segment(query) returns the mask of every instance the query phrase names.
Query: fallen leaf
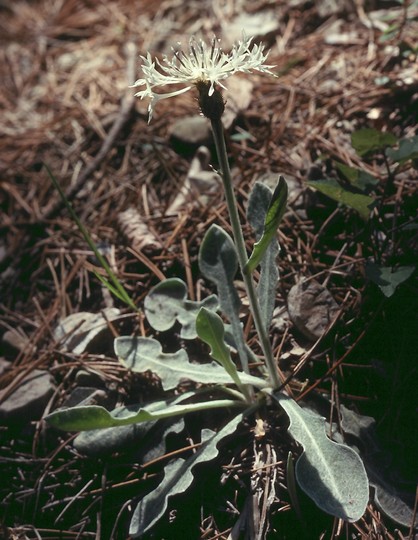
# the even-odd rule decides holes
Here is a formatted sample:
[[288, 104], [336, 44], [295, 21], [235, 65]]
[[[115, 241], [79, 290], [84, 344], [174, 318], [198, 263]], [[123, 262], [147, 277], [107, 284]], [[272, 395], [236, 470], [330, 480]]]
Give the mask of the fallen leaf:
[[339, 312], [339, 307], [328, 290], [322, 285], [314, 280], [302, 280], [292, 287], [288, 295], [288, 310], [290, 318], [300, 332], [309, 339], [313, 341], [321, 337]]

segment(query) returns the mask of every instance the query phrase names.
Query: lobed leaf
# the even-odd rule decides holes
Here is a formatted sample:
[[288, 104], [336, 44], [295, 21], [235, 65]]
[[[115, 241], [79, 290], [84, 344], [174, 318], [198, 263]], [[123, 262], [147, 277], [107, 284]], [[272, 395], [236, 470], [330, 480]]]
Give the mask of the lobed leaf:
[[141, 536], [154, 526], [164, 514], [168, 506], [169, 499], [174, 496], [183, 493], [189, 488], [193, 481], [194, 477], [194, 469], [197, 464], [207, 462], [216, 458], [219, 453], [218, 444], [226, 437], [235, 432], [243, 417], [242, 414], [236, 416], [222, 429], [218, 433], [213, 435], [210, 430], [202, 430], [202, 442], [205, 442], [200, 449], [187, 460], [178, 459], [169, 463], [165, 468], [164, 477], [160, 485], [141, 500], [135, 509], [131, 521], [129, 533], [133, 538], [137, 538]]
[[[149, 461], [165, 453], [167, 436], [173, 433], [180, 433], [184, 428], [184, 418], [179, 418], [147, 421], [144, 422], [112, 427], [81, 431], [74, 440], [73, 445], [79, 451], [91, 456], [108, 454], [118, 451], [135, 448], [135, 452], [140, 454], [142, 462]], [[111, 412], [113, 417], [125, 417], [138, 411], [145, 406], [142, 404], [118, 407]], [[171, 400], [162, 402], [164, 409], [168, 404], [173, 405], [181, 403], [195, 395], [193, 392], [186, 392]], [[147, 411], [157, 411], [162, 408], [160, 402], [154, 402], [146, 405]]]
[[[191, 363], [185, 350], [181, 349], [174, 353], [163, 353], [161, 344], [157, 340], [149, 338], [123, 336], [116, 339], [114, 344], [116, 353], [130, 369], [136, 372], [152, 371], [160, 378], [164, 390], [172, 390], [182, 381], [187, 380], [207, 384], [230, 384], [232, 380], [230, 374], [218, 364], [214, 362], [208, 363]], [[240, 377], [243, 384], [253, 384], [257, 382], [260, 387], [261, 379], [242, 373]]]
[[215, 311], [218, 309], [218, 301], [215, 295], [212, 295], [199, 302], [187, 300], [187, 288], [183, 281], [177, 278], [170, 278], [156, 285], [150, 292], [145, 299], [144, 306], [146, 316], [151, 326], [158, 331], [166, 331], [172, 328], [177, 320], [182, 325], [180, 336], [184, 339], [196, 339], [195, 321], [200, 308], [203, 307]]

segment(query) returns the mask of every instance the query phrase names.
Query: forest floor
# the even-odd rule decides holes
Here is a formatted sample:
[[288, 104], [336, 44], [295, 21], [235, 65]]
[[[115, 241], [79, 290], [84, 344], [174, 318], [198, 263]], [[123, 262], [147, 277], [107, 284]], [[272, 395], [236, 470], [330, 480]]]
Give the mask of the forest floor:
[[[178, 121], [200, 115], [194, 91], [160, 102], [149, 125], [146, 102], [133, 97], [132, 83], [141, 76], [138, 55], [171, 55], [171, 47], [192, 35], [221, 38], [225, 50], [245, 32], [266, 45], [276, 78], [260, 73], [235, 75], [225, 94], [229, 115], [226, 136], [242, 221], [254, 181], [284, 176], [289, 185], [289, 204], [278, 232], [280, 278], [271, 333], [274, 353], [295, 397], [319, 402], [328, 421], [340, 422], [343, 406], [355, 412], [360, 420], [374, 419], [373, 431], [358, 431], [356, 441], [374, 474], [367, 513], [353, 524], [323, 513], [299, 490], [299, 511], [289, 494], [286, 462], [289, 451], [296, 457], [300, 451], [287, 437], [283, 418], [260, 435], [250, 422], [214, 463], [203, 468], [191, 491], [170, 500], [166, 517], [146, 538], [222, 540], [253, 537], [244, 526], [240, 537], [233, 527], [243, 513], [253, 480], [254, 455], [274, 447], [276, 460], [258, 480], [265, 488], [275, 482], [268, 505], [260, 499], [259, 539], [339, 538], [414, 539], [418, 443], [416, 411], [418, 328], [417, 302], [418, 112], [418, 1], [258, 1], [226, 0], [158, 1], [21, 0], [0, 2], [0, 350], [0, 537], [8, 539], [126, 539], [135, 501], [160, 483], [163, 467], [180, 447], [185, 458], [192, 452], [202, 427], [218, 428], [225, 419], [218, 413], [192, 416], [185, 431], [168, 439], [164, 453], [156, 459], [140, 461], [130, 445], [108, 455], [89, 456], [73, 447], [74, 434], [48, 427], [42, 417], [64, 404], [76, 403], [92, 393], [109, 407], [149, 401], [162, 393], [155, 376], [133, 374], [115, 356], [111, 340], [118, 335], [154, 336], [144, 316], [114, 297], [96, 276], [102, 269], [51, 182], [46, 166], [59, 182], [89, 234], [139, 309], [151, 288], [165, 278], [178, 277], [185, 281], [190, 299], [198, 300], [214, 291], [198, 272], [198, 250], [205, 232], [213, 222], [230, 231], [224, 197], [220, 191], [177, 199], [201, 140], [179, 144]], [[310, 323], [308, 306], [302, 324], [289, 317], [288, 293], [303, 277], [319, 284], [338, 309], [333, 322], [313, 337], [302, 328]], [[95, 339], [84, 326], [81, 338], [76, 332], [93, 313], [103, 322]], [[332, 199], [307, 183], [321, 180], [342, 189]], [[251, 321], [245, 308], [241, 317], [251, 347], [259, 353]], [[350, 197], [355, 194], [374, 198], [373, 209], [365, 214]], [[352, 136], [366, 127], [369, 138], [363, 152]], [[170, 331], [165, 337], [168, 348], [178, 337]], [[249, 252], [253, 237], [245, 224]], [[34, 375], [44, 381], [35, 385], [27, 381]], [[66, 332], [77, 338], [69, 345]]]

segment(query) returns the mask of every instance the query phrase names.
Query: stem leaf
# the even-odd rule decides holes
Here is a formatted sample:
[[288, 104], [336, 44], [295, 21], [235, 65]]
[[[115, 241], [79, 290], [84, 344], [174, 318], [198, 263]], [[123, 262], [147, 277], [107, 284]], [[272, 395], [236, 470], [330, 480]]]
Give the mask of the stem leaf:
[[[254, 245], [253, 251], [246, 265], [245, 271], [252, 273], [258, 265], [267, 249], [276, 235], [279, 224], [286, 209], [288, 190], [287, 184], [284, 178], [280, 176], [276, 187], [271, 197], [268, 209], [265, 215], [264, 228], [261, 237]], [[249, 207], [248, 215], [250, 220], [252, 212]]]
[[202, 274], [216, 285], [222, 311], [228, 318], [231, 324], [235, 341], [241, 362], [244, 371], [248, 371], [248, 356], [242, 327], [239, 316], [239, 312], [241, 304], [239, 297], [234, 285], [233, 281], [238, 269], [238, 261], [235, 247], [233, 242], [229, 235], [220, 227], [216, 225], [212, 225], [205, 235], [199, 253], [199, 267]]

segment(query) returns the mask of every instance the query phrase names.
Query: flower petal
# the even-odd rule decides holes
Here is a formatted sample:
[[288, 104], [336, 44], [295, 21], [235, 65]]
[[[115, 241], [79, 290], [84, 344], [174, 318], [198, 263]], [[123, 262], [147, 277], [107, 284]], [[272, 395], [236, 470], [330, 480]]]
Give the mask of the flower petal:
[[[210, 83], [208, 95], [213, 96], [216, 84], [224, 88], [226, 87], [220, 82], [237, 72], [250, 72], [254, 70], [273, 75], [270, 70], [275, 66], [265, 64], [268, 54], [264, 54], [264, 45], [251, 44], [253, 39], [243, 34], [242, 40], [237, 43], [228, 54], [224, 53], [219, 45], [219, 41], [214, 37], [210, 45], [201, 40], [199, 41], [192, 37], [189, 42], [189, 49], [187, 53], [182, 50], [175, 50], [172, 59], [164, 55], [162, 63], [157, 59], [153, 60], [149, 52], [146, 57], [141, 56], [143, 77], [135, 82], [133, 87], [144, 87], [146, 88], [134, 94], [142, 99], [147, 97], [151, 99], [149, 107], [150, 121], [157, 101], [178, 95], [187, 91], [194, 85], [203, 82]], [[185, 88], [168, 93], [160, 94], [154, 92], [154, 87], [174, 85], [187, 84]]]

